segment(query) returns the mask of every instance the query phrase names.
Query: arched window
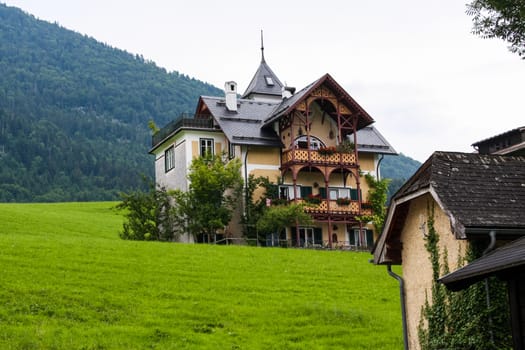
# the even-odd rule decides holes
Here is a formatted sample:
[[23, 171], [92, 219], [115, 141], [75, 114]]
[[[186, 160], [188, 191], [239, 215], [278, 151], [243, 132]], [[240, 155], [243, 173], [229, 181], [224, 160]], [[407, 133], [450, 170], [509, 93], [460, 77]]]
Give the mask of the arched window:
[[[307, 136], [300, 136], [295, 139], [294, 144], [295, 148], [302, 149], [308, 149], [308, 145]], [[314, 136], [310, 136], [310, 145], [309, 149], [313, 150], [317, 150], [320, 148], [325, 147], [325, 145], [321, 140]]]

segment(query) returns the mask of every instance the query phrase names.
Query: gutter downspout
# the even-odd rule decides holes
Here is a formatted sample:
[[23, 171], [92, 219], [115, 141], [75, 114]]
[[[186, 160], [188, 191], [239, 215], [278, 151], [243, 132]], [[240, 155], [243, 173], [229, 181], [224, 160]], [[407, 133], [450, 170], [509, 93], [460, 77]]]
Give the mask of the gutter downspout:
[[378, 161], [376, 168], [376, 175], [378, 182], [380, 179], [380, 173], [379, 171], [381, 162], [384, 158], [384, 156], [382, 153]]
[[[247, 211], [249, 206], [248, 205], [249, 200], [248, 195], [248, 186], [249, 186], [248, 182], [248, 178], [247, 161], [249, 147], [247, 146], [246, 145], [246, 150], [244, 156], [244, 178], [245, 182], [244, 195], [244, 210], [243, 210], [245, 218], [248, 218], [248, 214], [249, 214]], [[257, 244], [258, 246], [258, 242], [257, 240]], [[248, 231], [247, 229], [246, 232]]]
[[[489, 235], [490, 241], [488, 247], [483, 251], [482, 256], [484, 256], [488, 253], [494, 249], [496, 242], [496, 231], [492, 230], [489, 233]], [[485, 286], [486, 298], [487, 310], [490, 310], [491, 306], [489, 283], [489, 282], [488, 278], [485, 278]], [[494, 343], [493, 321], [490, 313], [488, 314], [489, 328], [490, 340], [493, 345]]]
[[390, 276], [394, 278], [399, 282], [400, 294], [401, 309], [402, 319], [403, 337], [404, 343], [404, 349], [407, 350], [409, 349], [408, 344], [407, 324], [406, 313], [405, 296], [404, 285], [404, 281], [402, 277], [398, 275], [393, 272], [390, 264], [388, 265], [387, 266], [387, 271]]

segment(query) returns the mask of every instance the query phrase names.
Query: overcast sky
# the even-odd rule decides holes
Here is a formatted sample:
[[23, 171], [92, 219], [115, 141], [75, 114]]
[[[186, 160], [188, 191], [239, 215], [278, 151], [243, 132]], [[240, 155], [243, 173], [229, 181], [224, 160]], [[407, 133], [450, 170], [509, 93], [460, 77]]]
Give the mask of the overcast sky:
[[299, 89], [327, 73], [331, 74], [375, 120], [375, 125], [396, 150], [423, 162], [436, 150], [472, 152], [472, 143], [517, 127], [525, 126], [525, 61], [508, 51], [506, 43], [497, 39], [482, 39], [471, 34], [471, 18], [465, 14], [465, 0], [389, 0], [367, 1], [345, 0], [302, 1], [196, 0], [191, 1], [163, 0], [0, 0], [10, 6], [16, 6], [38, 18], [53, 22], [134, 54], [139, 54], [170, 71], [174, 70], [222, 88], [225, 81], [235, 80], [243, 93], [260, 63], [260, 29], [264, 30], [265, 59], [280, 80]]

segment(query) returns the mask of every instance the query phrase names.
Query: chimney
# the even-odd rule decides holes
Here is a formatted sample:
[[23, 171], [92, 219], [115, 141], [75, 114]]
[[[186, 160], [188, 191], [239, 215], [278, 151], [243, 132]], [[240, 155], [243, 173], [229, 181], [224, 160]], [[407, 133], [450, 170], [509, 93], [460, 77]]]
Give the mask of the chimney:
[[286, 99], [292, 97], [295, 92], [295, 87], [291, 87], [285, 86], [282, 89], [282, 99]]
[[228, 111], [232, 111], [236, 112], [237, 110], [237, 89], [236, 91], [237, 86], [236, 82], [232, 81], [229, 81], [225, 83], [225, 93], [226, 107]]

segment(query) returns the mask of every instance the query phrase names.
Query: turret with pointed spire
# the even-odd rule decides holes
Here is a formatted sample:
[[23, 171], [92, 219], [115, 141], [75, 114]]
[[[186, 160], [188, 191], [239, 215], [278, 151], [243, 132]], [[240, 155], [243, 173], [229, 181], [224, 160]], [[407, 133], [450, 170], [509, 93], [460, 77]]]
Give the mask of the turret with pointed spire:
[[275, 101], [278, 101], [282, 99], [282, 90], [284, 86], [275, 74], [267, 64], [264, 55], [263, 33], [261, 29], [261, 62], [257, 70], [248, 87], [241, 98]]

